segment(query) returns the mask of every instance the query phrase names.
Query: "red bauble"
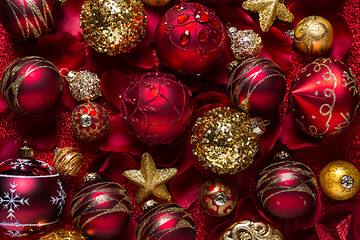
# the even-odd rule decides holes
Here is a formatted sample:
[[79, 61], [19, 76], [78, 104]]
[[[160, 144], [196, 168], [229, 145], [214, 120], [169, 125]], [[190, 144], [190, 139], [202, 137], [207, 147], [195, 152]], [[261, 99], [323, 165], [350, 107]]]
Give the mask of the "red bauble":
[[213, 66], [221, 55], [225, 39], [224, 28], [222, 24], [215, 14], [213, 10], [207, 8], [198, 3], [185, 3], [173, 7], [162, 17], [157, 26], [155, 34], [155, 47], [157, 55], [164, 64], [173, 70], [177, 72], [189, 75], [199, 74], [208, 70]]
[[131, 216], [131, 201], [124, 188], [120, 185], [114, 182], [101, 179], [95, 177], [84, 184], [84, 185], [74, 197], [72, 201], [71, 214], [74, 224], [85, 236], [97, 239], [110, 239], [118, 236], [129, 221]]
[[3, 26], [9, 33], [18, 38], [25, 40], [35, 38], [40, 38], [42, 35], [50, 33], [53, 30], [55, 23], [59, 6], [59, 2], [55, 0], [0, 0], [0, 21]]
[[262, 115], [278, 109], [278, 108], [284, 97], [286, 89], [286, 84], [285, 77], [280, 68], [273, 62], [267, 59], [258, 57], [250, 58], [244, 61], [234, 69], [229, 78], [227, 88], [229, 97], [235, 106], [253, 115]]
[[221, 179], [210, 179], [202, 184], [199, 190], [199, 196], [198, 200], [203, 210], [207, 213], [212, 216], [219, 217], [225, 216], [231, 213], [235, 209], [238, 199], [238, 191], [231, 182]]
[[147, 208], [139, 221], [136, 231], [137, 240], [155, 240], [159, 239], [164, 240], [196, 240], [196, 235], [195, 222], [189, 213], [185, 209], [178, 205], [173, 203], [163, 203]]
[[339, 133], [350, 124], [355, 114], [358, 103], [358, 99], [359, 93], [357, 80], [352, 73], [351, 69], [339, 60], [322, 58], [314, 61], [303, 68], [294, 81], [289, 98], [290, 109], [292, 117], [300, 128], [308, 134], [315, 137], [320, 137], [327, 136]]
[[2, 77], [1, 90], [3, 96], [7, 104], [18, 113], [30, 115], [38, 115], [46, 112], [53, 108], [61, 95], [62, 89], [62, 77], [54, 65], [50, 62], [43, 58], [35, 56], [30, 56], [15, 60], [7, 67]]
[[90, 141], [99, 140], [106, 135], [109, 129], [110, 119], [108, 114], [104, 107], [103, 108], [100, 104], [88, 102], [80, 105], [73, 109], [71, 116], [70, 122], [71, 128], [73, 132], [78, 139], [86, 141]]
[[183, 134], [190, 123], [193, 109], [189, 90], [176, 79], [173, 75], [161, 73], [147, 73], [140, 78], [137, 82], [128, 87], [124, 95], [123, 102], [123, 112], [130, 133], [139, 139], [149, 145], [164, 144], [168, 144], [172, 142]]
[[317, 196], [317, 183], [314, 175], [310, 168], [303, 164], [302, 163], [291, 160], [289, 156], [283, 154], [278, 157], [280, 161], [273, 163], [264, 169], [260, 174], [257, 186], [258, 195], [261, 203], [271, 214], [281, 218], [295, 218], [300, 216], [307, 212], [314, 204]]

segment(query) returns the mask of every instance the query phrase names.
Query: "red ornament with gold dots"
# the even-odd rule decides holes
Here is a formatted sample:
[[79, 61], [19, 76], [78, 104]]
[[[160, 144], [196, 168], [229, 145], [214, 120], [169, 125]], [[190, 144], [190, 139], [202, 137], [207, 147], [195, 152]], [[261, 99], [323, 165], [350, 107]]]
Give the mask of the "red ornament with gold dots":
[[76, 137], [81, 140], [90, 141], [99, 140], [106, 135], [109, 129], [110, 119], [108, 114], [104, 107], [103, 108], [100, 104], [88, 102], [90, 103], [85, 103], [78, 106], [72, 111], [71, 118], [70, 122], [71, 128]]
[[208, 214], [212, 216], [218, 217], [222, 217], [227, 215], [231, 213], [235, 209], [238, 199], [238, 192], [234, 185], [230, 182], [223, 179], [210, 179], [202, 184], [199, 191], [199, 201], [203, 210]]

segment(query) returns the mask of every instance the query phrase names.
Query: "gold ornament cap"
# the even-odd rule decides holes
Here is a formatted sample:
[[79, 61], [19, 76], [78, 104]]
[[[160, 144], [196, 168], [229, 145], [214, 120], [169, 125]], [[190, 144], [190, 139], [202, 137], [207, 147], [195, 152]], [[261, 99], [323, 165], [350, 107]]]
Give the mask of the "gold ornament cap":
[[155, 201], [157, 200], [151, 199], [147, 201], [143, 204], [142, 208], [144, 212], [145, 211], [150, 208], [154, 206], [159, 204], [159, 202]]
[[33, 148], [32, 148], [28, 146], [26, 141], [24, 141], [24, 146], [18, 150], [18, 156], [21, 158], [33, 158], [34, 154]]
[[88, 173], [88, 174], [84, 176], [83, 181], [84, 184], [90, 181], [98, 179], [102, 179], [100, 175], [98, 174], [100, 173], [94, 172], [92, 173]]
[[275, 154], [274, 156], [274, 160], [278, 161], [287, 160], [291, 159], [291, 155], [286, 151], [282, 150], [284, 151], [281, 151]]

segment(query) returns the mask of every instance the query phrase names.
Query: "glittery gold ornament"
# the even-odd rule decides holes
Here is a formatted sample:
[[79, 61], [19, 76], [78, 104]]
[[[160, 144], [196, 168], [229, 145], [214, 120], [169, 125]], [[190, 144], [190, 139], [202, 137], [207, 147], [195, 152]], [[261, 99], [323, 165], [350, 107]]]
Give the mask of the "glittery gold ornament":
[[140, 170], [128, 170], [123, 173], [123, 176], [137, 185], [139, 189], [137, 193], [136, 198], [137, 203], [144, 201], [148, 196], [153, 195], [160, 199], [169, 201], [172, 198], [166, 187], [165, 183], [175, 176], [177, 173], [177, 169], [175, 168], [156, 169], [156, 167], [152, 157], [149, 153], [144, 153], [142, 156], [141, 166]]
[[80, 26], [83, 30], [83, 35], [88, 44], [97, 51], [101, 53], [105, 53], [109, 55], [113, 55], [128, 52], [139, 44], [145, 35], [147, 23], [145, 12], [141, 1], [121, 0], [86, 0], [83, 5], [80, 20]]
[[233, 174], [248, 167], [252, 163], [259, 148], [259, 135], [264, 132], [264, 124], [257, 118], [250, 118], [246, 113], [240, 112], [230, 108], [223, 108], [219, 107], [209, 111], [197, 120], [193, 128], [191, 140], [194, 155], [197, 156], [200, 163], [203, 167], [212, 171], [218, 174]]
[[55, 230], [49, 234], [40, 238], [39, 240], [85, 240], [85, 239], [79, 232], [72, 230], [56, 229], [58, 230]]
[[333, 31], [332, 26], [328, 20], [319, 16], [309, 16], [300, 21], [295, 28], [294, 33], [294, 42], [298, 49], [304, 53], [311, 55], [319, 55], [325, 52], [331, 47], [333, 39]]
[[348, 162], [340, 160], [336, 160], [338, 161], [333, 161], [329, 163], [321, 170], [319, 178], [321, 188], [326, 195], [331, 198], [337, 200], [346, 200], [354, 196], [358, 191], [360, 183], [360, 176], [358, 171], [356, 167], [352, 164]]
[[83, 156], [74, 148], [68, 147], [64, 147], [66, 148], [56, 149], [54, 152], [54, 160], [53, 158], [54, 167], [61, 175], [68, 176], [76, 176], [79, 172], [83, 166]]
[[244, 2], [243, 1], [242, 7], [247, 10], [253, 11], [259, 13], [259, 16], [260, 26], [263, 32], [267, 32], [270, 28], [272, 25], [274, 20], [277, 18], [283, 21], [291, 22], [295, 19], [294, 18], [293, 14], [288, 10], [284, 4], [284, 0], [248, 0]]
[[169, 0], [143, 0], [144, 3], [149, 5], [151, 6], [158, 7], [163, 6], [169, 3], [171, 1]]

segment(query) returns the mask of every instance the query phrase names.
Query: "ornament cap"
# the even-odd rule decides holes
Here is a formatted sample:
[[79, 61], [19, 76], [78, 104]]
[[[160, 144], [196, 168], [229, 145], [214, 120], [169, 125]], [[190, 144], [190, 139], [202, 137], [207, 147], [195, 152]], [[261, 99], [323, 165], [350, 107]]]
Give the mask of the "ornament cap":
[[84, 184], [90, 181], [92, 181], [98, 179], [102, 179], [100, 175], [98, 174], [100, 173], [94, 172], [93, 173], [89, 173], [86, 175], [85, 176], [83, 179], [83, 182]]
[[227, 69], [229, 73], [232, 73], [235, 69], [240, 63], [241, 62], [236, 59], [234, 60], [228, 65]]
[[285, 159], [289, 159], [291, 158], [290, 154], [286, 151], [282, 150], [284, 151], [281, 151], [275, 154], [274, 156], [274, 160], [280, 160], [280, 161]]
[[256, 117], [251, 120], [251, 125], [255, 134], [260, 135], [262, 135], [266, 130], [266, 126], [270, 123], [267, 121], [261, 121], [263, 120], [259, 117]]
[[28, 146], [26, 141], [24, 141], [24, 146], [18, 150], [18, 156], [21, 158], [31, 158], [35, 155], [34, 154], [33, 148], [32, 148]]
[[147, 201], [143, 204], [142, 208], [144, 212], [145, 211], [150, 208], [158, 204], [159, 204], [159, 202], [153, 199], [151, 199]]

